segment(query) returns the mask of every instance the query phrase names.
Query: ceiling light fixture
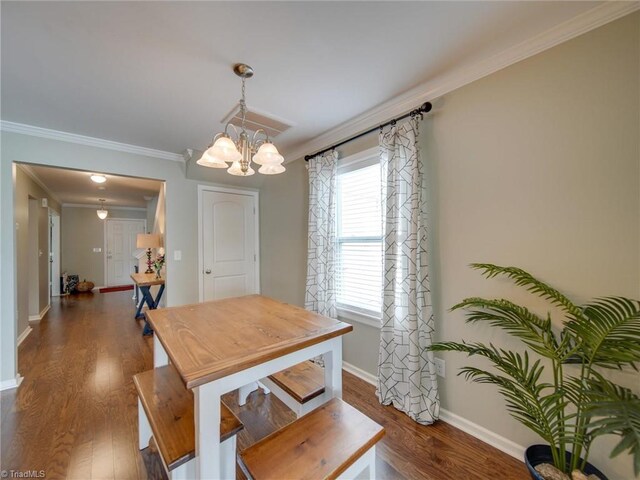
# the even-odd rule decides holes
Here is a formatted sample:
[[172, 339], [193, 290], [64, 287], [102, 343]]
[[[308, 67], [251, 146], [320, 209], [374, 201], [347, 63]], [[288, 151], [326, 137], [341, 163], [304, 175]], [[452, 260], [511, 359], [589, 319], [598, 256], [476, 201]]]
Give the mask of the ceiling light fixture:
[[[251, 167], [251, 162], [261, 166], [257, 171], [262, 174], [272, 175], [284, 172], [285, 168], [282, 164], [284, 159], [263, 129], [257, 129], [250, 140], [249, 135], [245, 129], [246, 104], [245, 99], [245, 80], [253, 76], [253, 69], [245, 64], [236, 64], [233, 68], [234, 73], [242, 79], [242, 94], [240, 102], [241, 128], [240, 133], [230, 121], [226, 124], [224, 132], [216, 134], [211, 144], [196, 163], [203, 166], [213, 168], [226, 168], [229, 174], [240, 176], [250, 176], [256, 172]], [[236, 137], [235, 142], [228, 133], [229, 127], [232, 127]], [[257, 138], [261, 134], [266, 138]]]
[[90, 176], [90, 179], [94, 182], [100, 184], [104, 183], [107, 180], [105, 176], [104, 175], [94, 174]]
[[101, 203], [101, 208], [96, 211], [98, 217], [102, 220], [106, 219], [108, 215], [108, 209], [107, 211], [104, 207], [104, 204], [105, 200], [103, 199], [99, 199], [99, 200]]

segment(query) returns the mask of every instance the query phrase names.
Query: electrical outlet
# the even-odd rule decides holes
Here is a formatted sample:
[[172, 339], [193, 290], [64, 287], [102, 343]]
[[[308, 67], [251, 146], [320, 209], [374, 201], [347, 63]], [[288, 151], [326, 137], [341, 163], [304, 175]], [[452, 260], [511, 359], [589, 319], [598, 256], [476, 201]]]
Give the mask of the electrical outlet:
[[445, 378], [446, 374], [445, 365], [445, 361], [442, 359], [438, 358], [434, 358], [434, 362], [436, 367], [436, 372], [437, 376], [439, 376]]

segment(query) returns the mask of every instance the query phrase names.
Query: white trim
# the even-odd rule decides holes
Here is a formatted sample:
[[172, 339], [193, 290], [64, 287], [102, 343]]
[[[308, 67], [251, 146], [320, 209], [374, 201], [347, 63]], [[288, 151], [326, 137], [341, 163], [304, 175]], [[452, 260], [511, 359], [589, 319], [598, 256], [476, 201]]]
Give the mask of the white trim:
[[33, 324], [38, 323], [43, 319], [48, 312], [50, 308], [50, 304], [48, 304], [48, 305], [44, 307], [40, 313], [36, 315], [29, 315], [28, 320], [29, 324]]
[[341, 175], [377, 164], [380, 165], [380, 154], [379, 145], [371, 148], [361, 151], [338, 160], [338, 169], [337, 174]]
[[343, 320], [357, 322], [366, 325], [370, 326], [377, 329], [381, 329], [382, 322], [380, 317], [369, 315], [342, 307], [337, 307], [338, 319]]
[[452, 72], [428, 81], [361, 114], [331, 129], [294, 149], [284, 152], [288, 159], [285, 163], [301, 158], [305, 155], [312, 154], [340, 141], [365, 131], [377, 125], [410, 111], [426, 101], [432, 100], [500, 70], [633, 12], [640, 8], [640, 2], [610, 1], [601, 4], [577, 16], [487, 59], [471, 65], [461, 65]]
[[441, 420], [461, 430], [511, 456], [521, 461], [524, 459], [524, 453], [526, 448], [514, 442], [471, 421], [449, 411], [444, 409], [440, 409], [440, 420]]
[[24, 124], [7, 121], [0, 121], [0, 130], [8, 132], [21, 134], [50, 139], [71, 143], [90, 146], [150, 157], [179, 162], [184, 162], [183, 155], [129, 144], [71, 133]]
[[17, 345], [15, 346], [19, 347], [22, 343], [28, 336], [33, 330], [31, 326], [27, 326], [23, 332], [17, 337]]
[[376, 146], [358, 152], [343, 158], [339, 159], [340, 166], [345, 166], [364, 161], [368, 160], [372, 158], [379, 158], [380, 147], [376, 145]]
[[255, 287], [256, 293], [261, 294], [260, 275], [260, 260], [259, 209], [259, 191], [252, 189], [235, 188], [212, 185], [199, 184], [197, 187], [198, 208], [197, 212], [198, 216], [198, 289], [200, 302], [204, 302], [204, 290], [203, 273], [204, 269], [203, 234], [203, 207], [202, 203], [203, 199], [203, 192], [208, 191], [222, 193], [227, 193], [250, 196], [253, 197], [255, 213], [254, 217], [255, 227], [254, 241], [256, 250], [255, 253], [256, 257], [255, 266]]
[[[108, 210], [120, 210], [143, 211], [147, 212], [147, 208], [143, 207], [118, 206], [118, 205], [105, 205]], [[99, 209], [99, 205], [95, 204], [86, 204], [66, 203], [62, 203], [60, 207], [69, 208], [91, 208], [97, 210]]]
[[18, 373], [15, 379], [5, 380], [1, 382], [0, 383], [0, 391], [2, 391], [12, 389], [19, 387], [22, 382], [25, 379], [19, 374]]
[[61, 205], [62, 205], [60, 200], [45, 184], [37, 175], [33, 170], [29, 164], [22, 163], [16, 162], [17, 167], [22, 169], [25, 174], [26, 174], [47, 193], [50, 197]]
[[147, 219], [126, 218], [122, 218], [114, 217], [113, 218], [107, 217], [103, 222], [103, 248], [102, 252], [103, 256], [104, 274], [104, 282], [105, 286], [109, 287], [108, 276], [107, 253], [107, 223], [111, 221], [126, 221], [143, 222], [143, 230], [146, 234], [147, 230]]
[[342, 366], [343, 370], [348, 372], [370, 384], [375, 386], [377, 389], [377, 377], [374, 375], [347, 362], [343, 361]]
[[[449, 411], [441, 408], [440, 411], [440, 420], [445, 422], [461, 430], [511, 456], [523, 462], [524, 454], [526, 448], [514, 442], [471, 421]], [[377, 377], [353, 365], [343, 361], [343, 369], [348, 372], [369, 383], [377, 387]]]

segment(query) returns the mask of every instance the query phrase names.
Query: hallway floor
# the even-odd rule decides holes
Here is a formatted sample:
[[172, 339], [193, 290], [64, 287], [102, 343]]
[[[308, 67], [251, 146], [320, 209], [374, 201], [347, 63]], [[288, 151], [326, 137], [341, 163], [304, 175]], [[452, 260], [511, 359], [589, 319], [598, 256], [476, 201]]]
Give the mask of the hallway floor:
[[[130, 291], [103, 294], [84, 294], [54, 299], [50, 312], [19, 347], [19, 370], [25, 378], [19, 389], [2, 392], [0, 410], [2, 417], [1, 448], [1, 469], [18, 471], [44, 471], [45, 478], [94, 479], [130, 479], [165, 478], [159, 458], [147, 449], [140, 452], [137, 447], [137, 399], [132, 380], [134, 374], [152, 368], [152, 338], [141, 336], [142, 322], [133, 320], [134, 306]], [[374, 387], [356, 377], [344, 373], [344, 399], [384, 426], [387, 431], [378, 448], [378, 478], [383, 479], [526, 479], [528, 474], [521, 462], [442, 422], [427, 427], [418, 425], [393, 408], [380, 406], [375, 397]], [[239, 448], [245, 447], [294, 419], [293, 413], [271, 395], [254, 392], [245, 407], [237, 407], [236, 394], [232, 391], [224, 400], [246, 425], [238, 439]]]

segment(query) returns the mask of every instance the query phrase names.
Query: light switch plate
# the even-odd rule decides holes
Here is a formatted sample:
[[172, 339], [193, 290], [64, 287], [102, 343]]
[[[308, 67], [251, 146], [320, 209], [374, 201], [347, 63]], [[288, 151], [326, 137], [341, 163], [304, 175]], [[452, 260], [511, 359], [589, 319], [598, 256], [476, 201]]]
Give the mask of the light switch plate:
[[94, 253], [101, 253], [102, 251], [103, 250], [99, 247], [94, 247], [93, 250]]
[[181, 250], [175, 250], [174, 253], [174, 261], [181, 261], [182, 257], [182, 253]]

